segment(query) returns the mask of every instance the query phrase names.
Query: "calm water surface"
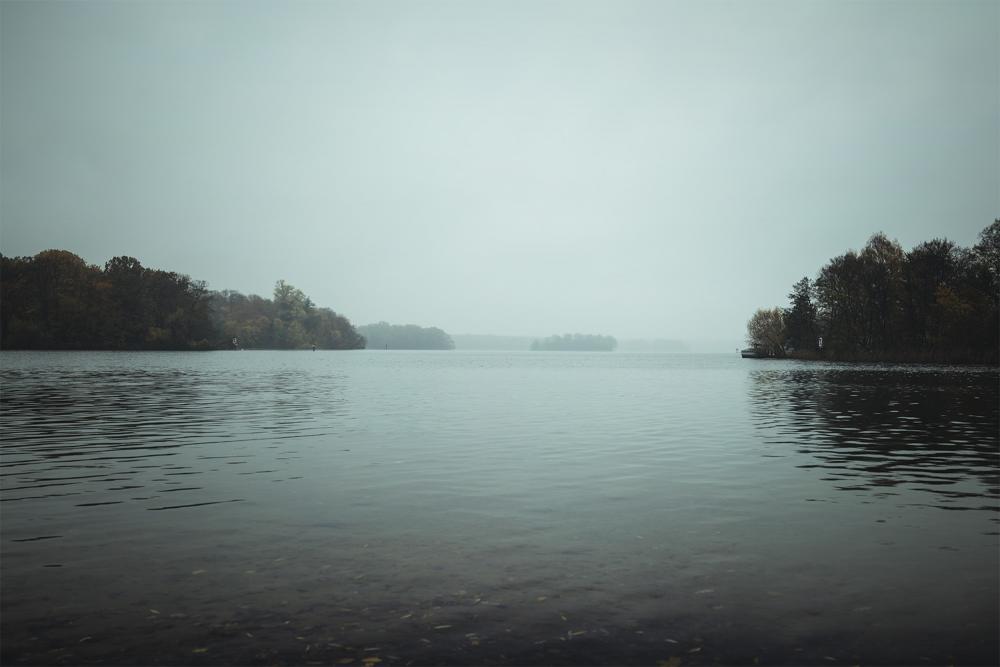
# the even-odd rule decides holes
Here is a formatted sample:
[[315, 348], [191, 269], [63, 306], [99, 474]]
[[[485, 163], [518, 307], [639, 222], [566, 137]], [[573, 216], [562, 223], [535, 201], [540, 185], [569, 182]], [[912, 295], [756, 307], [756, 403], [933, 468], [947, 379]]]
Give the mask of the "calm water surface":
[[368, 352], [73, 353], [0, 354], [2, 655], [4, 664], [408, 664], [634, 663], [639, 664], [997, 664], [1000, 522], [998, 371], [984, 368], [829, 365], [692, 355], [552, 353]]

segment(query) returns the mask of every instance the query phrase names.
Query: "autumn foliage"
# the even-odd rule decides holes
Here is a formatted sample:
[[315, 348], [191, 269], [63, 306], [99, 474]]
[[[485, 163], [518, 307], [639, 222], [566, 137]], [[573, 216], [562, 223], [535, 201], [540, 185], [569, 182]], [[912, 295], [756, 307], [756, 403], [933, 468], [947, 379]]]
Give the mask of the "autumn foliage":
[[176, 273], [143, 267], [137, 259], [128, 256], [114, 257], [102, 267], [90, 265], [73, 253], [62, 250], [46, 250], [32, 257], [0, 257], [0, 347], [7, 349], [148, 350], [192, 350], [230, 348], [235, 337], [240, 347], [285, 348], [317, 347], [335, 349], [363, 348], [364, 340], [346, 319], [326, 308], [318, 308], [301, 291], [279, 280], [272, 300], [230, 291], [209, 292], [204, 282]]
[[[859, 253], [851, 250], [830, 260], [811, 282], [807, 277], [796, 283], [790, 295], [790, 306], [781, 312], [781, 349], [799, 357], [817, 357], [850, 360], [997, 363], [1000, 352], [1000, 220], [996, 220], [980, 233], [977, 245], [965, 249], [944, 238], [921, 243], [908, 252], [881, 233], [873, 235]], [[763, 337], [758, 341], [750, 334], [751, 343], [765, 345]], [[775, 343], [772, 325], [767, 345]], [[823, 337], [823, 350], [818, 349], [817, 340]]]

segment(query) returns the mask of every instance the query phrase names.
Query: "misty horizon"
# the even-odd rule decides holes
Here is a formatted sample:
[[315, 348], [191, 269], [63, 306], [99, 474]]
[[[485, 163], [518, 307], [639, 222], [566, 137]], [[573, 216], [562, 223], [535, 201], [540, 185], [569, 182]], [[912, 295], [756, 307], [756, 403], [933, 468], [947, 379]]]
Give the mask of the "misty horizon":
[[941, 236], [967, 247], [999, 211], [998, 8], [995, 3], [475, 3], [7, 3], [1, 6], [0, 249], [12, 256], [63, 247], [96, 264], [121, 253], [201, 279], [213, 287], [266, 295], [279, 277], [356, 322], [417, 322], [451, 331], [514, 335], [604, 331], [623, 338], [743, 340], [745, 323], [756, 307], [784, 305], [792, 283], [880, 231], [906, 247]]

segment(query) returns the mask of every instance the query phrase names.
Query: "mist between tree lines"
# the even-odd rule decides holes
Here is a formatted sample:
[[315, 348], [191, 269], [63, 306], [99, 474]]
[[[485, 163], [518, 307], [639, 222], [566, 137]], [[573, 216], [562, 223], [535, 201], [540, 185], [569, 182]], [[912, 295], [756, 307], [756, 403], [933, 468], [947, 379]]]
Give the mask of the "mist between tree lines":
[[747, 343], [766, 356], [837, 360], [981, 363], [997, 364], [1000, 353], [1000, 218], [980, 232], [978, 243], [969, 250], [942, 238], [921, 243], [908, 252], [881, 233], [874, 234], [859, 253], [851, 250], [830, 260], [812, 281], [805, 276], [791, 288], [789, 308], [758, 309], [747, 324]]

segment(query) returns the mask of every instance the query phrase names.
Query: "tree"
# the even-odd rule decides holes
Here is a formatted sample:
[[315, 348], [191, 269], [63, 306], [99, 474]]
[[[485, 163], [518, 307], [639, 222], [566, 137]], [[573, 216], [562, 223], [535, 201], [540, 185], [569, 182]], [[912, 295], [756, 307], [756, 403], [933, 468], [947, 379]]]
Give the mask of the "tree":
[[857, 348], [862, 337], [863, 321], [862, 302], [858, 297], [863, 288], [861, 262], [857, 254], [852, 250], [831, 260], [827, 265], [822, 268], [814, 284], [816, 297], [820, 332], [824, 337], [826, 346], [845, 351], [851, 351]]
[[282, 280], [278, 280], [275, 285], [273, 295], [278, 317], [286, 322], [303, 319], [312, 307], [312, 303], [303, 292]]
[[148, 322], [151, 305], [146, 299], [145, 288], [145, 269], [136, 258], [127, 256], [118, 256], [105, 263], [104, 274], [110, 285], [111, 308], [107, 320], [108, 328], [107, 333], [116, 349], [141, 349], [150, 323]]
[[992, 294], [995, 304], [1000, 298], [1000, 219], [995, 219], [993, 223], [984, 229], [979, 236], [979, 241], [973, 249], [976, 258], [981, 261], [990, 277], [992, 289]]
[[942, 341], [941, 326], [938, 316], [942, 312], [936, 306], [939, 290], [943, 288], [950, 291], [958, 277], [959, 254], [954, 243], [945, 239], [935, 239], [918, 245], [906, 255], [904, 275], [904, 298], [903, 302], [905, 341], [909, 347], [919, 349], [933, 348]]
[[783, 311], [778, 307], [770, 309], [758, 309], [747, 323], [747, 342], [753, 348], [771, 356], [779, 357], [784, 356], [784, 344], [786, 335]]
[[796, 349], [804, 349], [813, 347], [816, 343], [817, 335], [817, 312], [812, 297], [812, 285], [807, 277], [804, 277], [793, 286], [792, 292], [788, 295], [791, 305], [784, 313], [787, 342], [790, 346]]
[[859, 256], [862, 273], [862, 346], [868, 350], [885, 350], [894, 347], [898, 341], [901, 317], [902, 278], [903, 274], [904, 254], [898, 242], [888, 238], [880, 232], [871, 237]]

